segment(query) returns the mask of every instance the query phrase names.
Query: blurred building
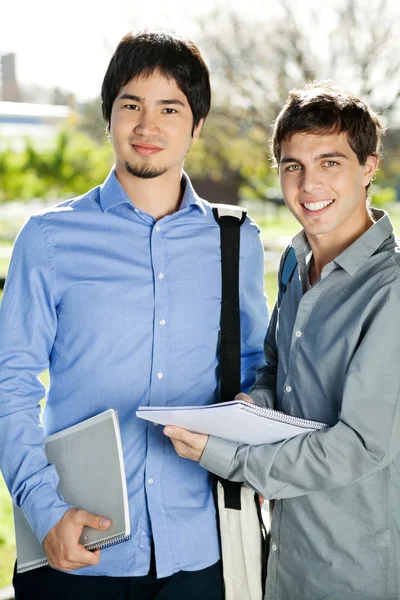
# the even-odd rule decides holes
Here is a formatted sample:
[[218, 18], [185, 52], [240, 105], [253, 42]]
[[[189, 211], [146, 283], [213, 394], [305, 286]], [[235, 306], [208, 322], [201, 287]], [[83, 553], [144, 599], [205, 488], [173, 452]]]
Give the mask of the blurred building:
[[0, 96], [3, 101], [20, 102], [21, 98], [20, 91], [16, 75], [16, 57], [14, 53], [9, 53], [0, 57], [0, 70], [1, 76], [0, 80], [1, 86]]
[[0, 102], [0, 148], [3, 149], [9, 147], [16, 151], [22, 150], [25, 145], [25, 138], [29, 137], [36, 147], [44, 147], [50, 143], [62, 126], [67, 126], [75, 121], [75, 114], [71, 107], [67, 106], [58, 106], [46, 104], [34, 104], [18, 102]]

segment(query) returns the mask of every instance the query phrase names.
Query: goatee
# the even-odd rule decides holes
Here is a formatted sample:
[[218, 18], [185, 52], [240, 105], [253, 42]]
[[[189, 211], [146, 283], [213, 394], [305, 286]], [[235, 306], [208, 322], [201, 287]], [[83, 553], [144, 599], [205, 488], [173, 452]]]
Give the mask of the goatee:
[[167, 167], [161, 168], [155, 168], [150, 165], [136, 166], [131, 164], [125, 160], [124, 165], [127, 172], [136, 177], [144, 179], [150, 179], [158, 177], [164, 174], [168, 170]]

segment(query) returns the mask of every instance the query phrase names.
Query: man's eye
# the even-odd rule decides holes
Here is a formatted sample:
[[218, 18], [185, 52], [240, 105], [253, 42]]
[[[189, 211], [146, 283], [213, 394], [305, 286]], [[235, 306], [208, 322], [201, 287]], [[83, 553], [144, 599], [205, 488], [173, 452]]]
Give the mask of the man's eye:
[[333, 167], [338, 165], [339, 163], [335, 162], [337, 161], [331, 160], [327, 160], [329, 161], [325, 161], [325, 165], [329, 167]]
[[139, 107], [137, 105], [133, 104], [127, 104], [123, 106], [125, 107], [124, 108], [128, 109], [129, 110], [139, 110]]
[[173, 114], [177, 112], [175, 109], [171, 108], [165, 108], [164, 111], [166, 114]]
[[299, 170], [301, 168], [300, 165], [296, 164], [292, 165], [290, 165], [286, 168], [286, 172], [287, 171], [291, 172]]

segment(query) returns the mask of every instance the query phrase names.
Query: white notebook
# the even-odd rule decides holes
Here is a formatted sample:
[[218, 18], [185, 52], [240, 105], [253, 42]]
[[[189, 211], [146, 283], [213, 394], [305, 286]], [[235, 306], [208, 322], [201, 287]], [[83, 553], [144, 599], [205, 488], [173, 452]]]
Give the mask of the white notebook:
[[[116, 410], [110, 409], [96, 416], [46, 438], [46, 452], [49, 463], [55, 465], [60, 478], [57, 490], [66, 502], [76, 507], [84, 509], [94, 514], [108, 518], [113, 522], [108, 530], [99, 531], [89, 527], [84, 527], [80, 541], [87, 549], [104, 548], [129, 539], [130, 535], [130, 524], [126, 481], [119, 425]], [[17, 572], [22, 573], [48, 564], [43, 548], [20, 508], [13, 506], [17, 552]]]
[[136, 414], [140, 418], [163, 425], [173, 425], [185, 428], [193, 432], [202, 433], [241, 443], [254, 445], [277, 442], [293, 437], [301, 433], [315, 431], [327, 426], [323, 423], [294, 417], [274, 410], [239, 400], [203, 406], [155, 407], [140, 406]]

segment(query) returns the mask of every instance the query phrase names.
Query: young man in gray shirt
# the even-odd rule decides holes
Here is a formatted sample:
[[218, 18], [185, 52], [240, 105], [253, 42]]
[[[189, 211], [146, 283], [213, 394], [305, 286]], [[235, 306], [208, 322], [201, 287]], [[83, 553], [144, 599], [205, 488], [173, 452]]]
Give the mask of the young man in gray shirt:
[[298, 264], [284, 294], [279, 293], [265, 343], [267, 366], [261, 370], [248, 399], [295, 416], [326, 422], [330, 427], [273, 444], [247, 446], [170, 427], [166, 429], [180, 455], [197, 460], [207, 470], [234, 481], [243, 481], [273, 502], [266, 596], [270, 600], [320, 600], [324, 599], [393, 600], [400, 598], [400, 381], [398, 364], [400, 352], [400, 249], [387, 213], [369, 207], [368, 189], [377, 169], [382, 127], [374, 111], [352, 94], [317, 82], [291, 92], [274, 128], [272, 146], [286, 205], [304, 228], [292, 240]]

